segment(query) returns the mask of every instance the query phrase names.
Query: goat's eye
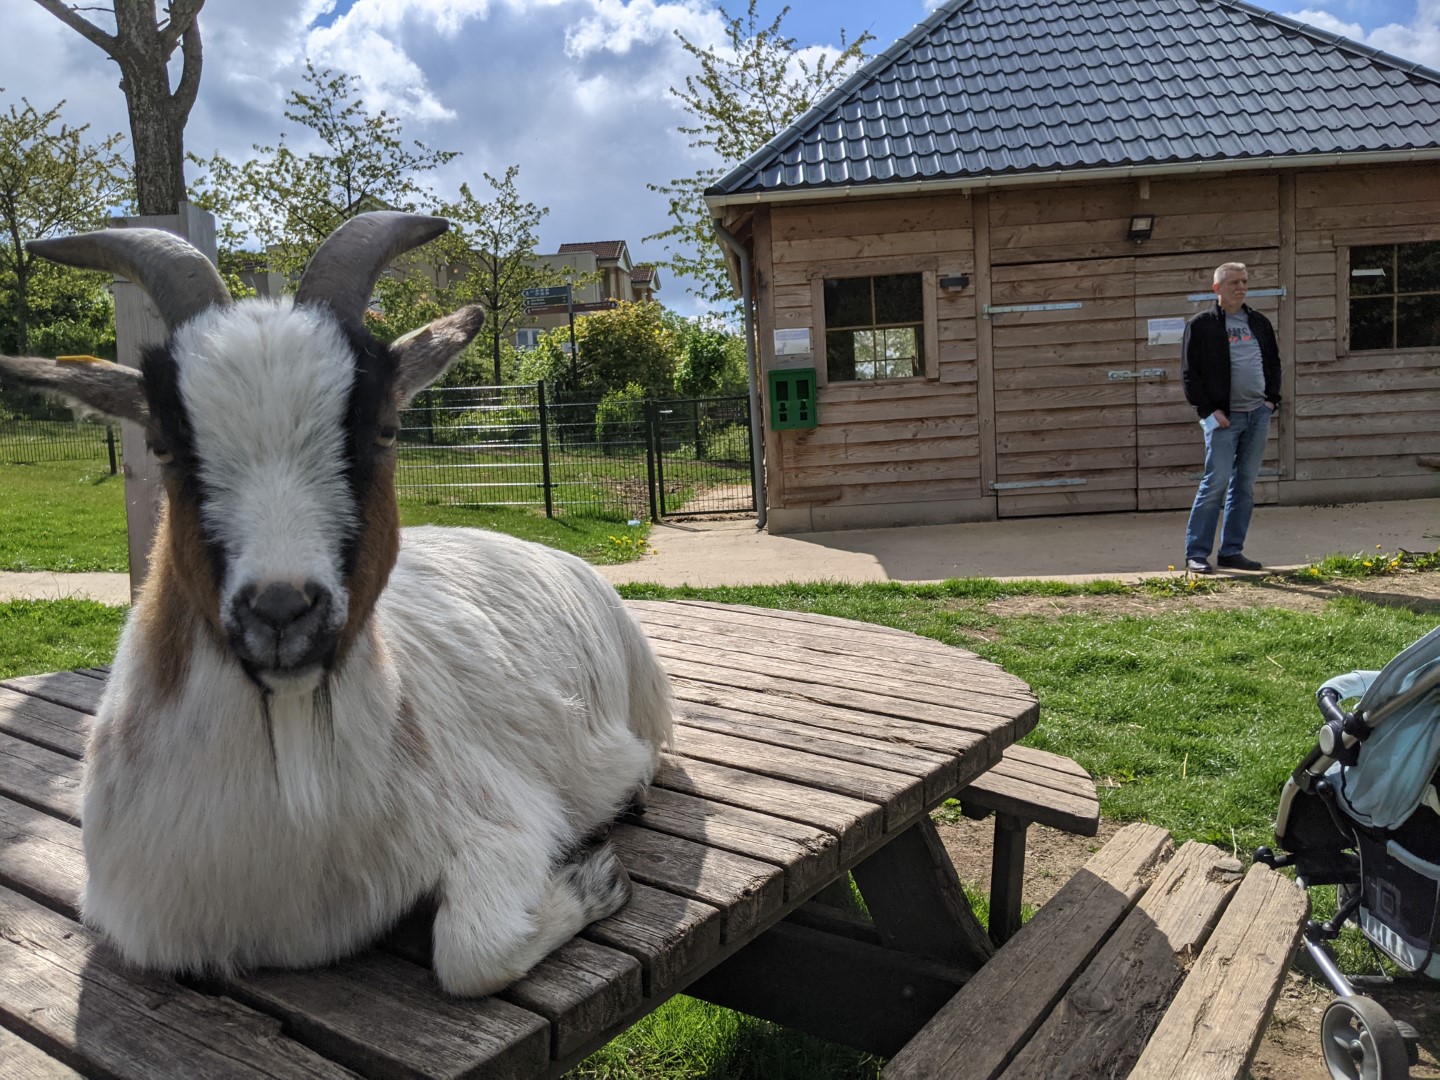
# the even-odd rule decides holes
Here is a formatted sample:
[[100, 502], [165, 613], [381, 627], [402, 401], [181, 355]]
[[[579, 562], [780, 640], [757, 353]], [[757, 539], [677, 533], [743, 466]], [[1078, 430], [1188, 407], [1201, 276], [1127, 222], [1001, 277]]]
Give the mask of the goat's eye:
[[148, 448], [161, 465], [168, 465], [173, 463], [175, 459], [173, 453], [168, 450], [165, 446], [157, 444], [150, 444]]
[[374, 440], [375, 445], [384, 448], [393, 447], [397, 440], [397, 428], [388, 426], [379, 429], [376, 434]]

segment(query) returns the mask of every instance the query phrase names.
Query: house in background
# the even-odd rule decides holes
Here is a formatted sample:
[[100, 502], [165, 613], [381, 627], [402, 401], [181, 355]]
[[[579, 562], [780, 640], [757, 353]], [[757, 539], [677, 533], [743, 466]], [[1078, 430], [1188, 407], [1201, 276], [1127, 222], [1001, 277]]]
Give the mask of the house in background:
[[768, 526], [775, 532], [1188, 506], [1200, 474], [1204, 441], [1179, 383], [1182, 322], [1210, 302], [1213, 267], [1232, 259], [1250, 265], [1251, 304], [1275, 323], [1284, 363], [1284, 398], [1256, 495], [1259, 502], [1315, 503], [1440, 495], [1440, 73], [1234, 0], [950, 0], [706, 193], [717, 223], [745, 252], [761, 386], [773, 372], [814, 368], [815, 408], [797, 419], [768, 399], [764, 448]]
[[[656, 301], [660, 283], [655, 266], [632, 263], [627, 243], [622, 240], [590, 242], [562, 243], [556, 253], [535, 256], [533, 264], [587, 278], [590, 282], [573, 288], [573, 302], [577, 305], [593, 305], [625, 301]], [[521, 349], [533, 348], [544, 331], [568, 324], [568, 314], [562, 310], [530, 316], [514, 336], [514, 344]]]

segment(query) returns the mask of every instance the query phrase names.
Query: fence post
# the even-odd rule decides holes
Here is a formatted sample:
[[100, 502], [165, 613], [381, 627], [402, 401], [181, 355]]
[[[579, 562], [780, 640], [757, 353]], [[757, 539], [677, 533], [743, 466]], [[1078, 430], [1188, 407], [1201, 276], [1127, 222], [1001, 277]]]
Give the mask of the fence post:
[[546, 517], [553, 518], [552, 485], [549, 448], [548, 419], [545, 396], [544, 383], [542, 379], [536, 385], [542, 461], [542, 480]]
[[[143, 428], [126, 420], [121, 424], [121, 444], [124, 462], [130, 580], [132, 600], [138, 593], [148, 567], [148, 557], [164, 494], [160, 466], [146, 446]], [[144, 347], [165, 340], [169, 331], [155, 307], [139, 287], [117, 274], [113, 286], [117, 342], [117, 362], [138, 369]], [[176, 214], [110, 218], [110, 227], [154, 227], [182, 236], [214, 262], [217, 251], [214, 216], [182, 200]]]
[[646, 400], [643, 405], [646, 434], [647, 478], [648, 484], [650, 515], [652, 522], [658, 523], [660, 519], [659, 505], [657, 501], [657, 475], [658, 467], [656, 447], [658, 439], [658, 424], [659, 418], [658, 405], [652, 400]]
[[114, 430], [112, 425], [106, 424], [106, 439], [110, 470], [110, 475], [116, 475], [118, 471], [118, 465]]

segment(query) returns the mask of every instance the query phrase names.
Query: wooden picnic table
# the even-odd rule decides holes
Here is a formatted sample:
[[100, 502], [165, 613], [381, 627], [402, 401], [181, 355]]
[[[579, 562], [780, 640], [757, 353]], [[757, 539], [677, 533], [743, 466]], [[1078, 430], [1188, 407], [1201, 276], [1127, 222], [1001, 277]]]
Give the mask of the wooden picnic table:
[[[641, 821], [617, 827], [613, 839], [635, 884], [632, 902], [556, 951], [524, 979], [489, 999], [444, 997], [427, 968], [428, 926], [421, 911], [376, 948], [323, 970], [258, 970], [224, 982], [135, 973], [77, 921], [76, 897], [85, 873], [80, 838], [80, 758], [106, 674], [102, 669], [31, 676], [0, 681], [0, 1076], [266, 1076], [556, 1077], [680, 991], [885, 1055], [897, 1051], [992, 954], [993, 948], [969, 908], [927, 813], [991, 767], [1037, 721], [1037, 702], [1026, 684], [967, 652], [898, 630], [822, 616], [698, 602], [631, 602], [672, 677], [678, 701], [675, 753], [666, 755]], [[865, 898], [869, 921], [811, 900], [843, 887], [849, 871]]]

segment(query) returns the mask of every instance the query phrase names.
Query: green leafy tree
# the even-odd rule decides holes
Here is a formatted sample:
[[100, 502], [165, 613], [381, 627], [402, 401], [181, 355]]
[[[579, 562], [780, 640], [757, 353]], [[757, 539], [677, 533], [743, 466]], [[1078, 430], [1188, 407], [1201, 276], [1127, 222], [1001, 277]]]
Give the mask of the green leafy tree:
[[536, 348], [523, 355], [519, 377], [526, 382], [544, 381], [554, 385], [573, 400], [600, 400], [610, 391], [621, 390], [631, 383], [639, 385], [648, 397], [667, 397], [672, 394], [677, 356], [677, 340], [663, 309], [655, 302], [620, 302], [615, 309], [577, 317], [575, 324], [576, 354], [573, 361], [568, 351], [569, 339], [568, 328], [562, 327], [543, 333]]
[[13, 104], [0, 117], [0, 289], [0, 350], [24, 354], [31, 349], [36, 327], [59, 321], [74, 323], [75, 348], [104, 339], [93, 328], [110, 311], [108, 295], [101, 299], [96, 294], [109, 282], [106, 277], [47, 264], [25, 249], [24, 242], [102, 227], [110, 211], [131, 196], [125, 164], [115, 150], [122, 137], [116, 134], [95, 142], [87, 138], [88, 124], [73, 128], [61, 120], [63, 101], [42, 113], [22, 97], [20, 108]]
[[[130, 122], [138, 210], [141, 215], [167, 215], [176, 213], [185, 193], [183, 131], [198, 93], [202, 67], [202, 45], [197, 18], [205, 0], [172, 0], [164, 6], [164, 19], [158, 17], [155, 0], [113, 0], [108, 8], [99, 4], [64, 3], [59, 0], [36, 0], [37, 4], [106, 53], [118, 65]], [[88, 20], [81, 12], [109, 12], [103, 21], [113, 21], [114, 33]], [[171, 62], [178, 47], [182, 57], [177, 84], [171, 89]]]
[[822, 55], [812, 64], [797, 55], [795, 39], [783, 33], [782, 22], [791, 9], [785, 6], [768, 26], [761, 26], [757, 13], [758, 0], [749, 0], [746, 16], [734, 17], [722, 6], [719, 11], [726, 22], [726, 43], [704, 48], [675, 31], [684, 50], [699, 63], [699, 73], [686, 78], [683, 88], [670, 89], [696, 123], [677, 129], [691, 139], [690, 146], [712, 151], [719, 163], [690, 176], [648, 187], [668, 197], [671, 227], [644, 240], [663, 240], [671, 258], [664, 264], [674, 273], [700, 282], [694, 294], [718, 307], [733, 307], [733, 297], [723, 257], [714, 238], [710, 212], [702, 194], [728, 170], [751, 156], [841, 83], [864, 59], [863, 47], [874, 38], [868, 31], [849, 43], [841, 31], [841, 51], [832, 59]]
[[286, 144], [284, 134], [276, 146], [253, 146], [259, 157], [237, 165], [217, 154], [206, 161], [192, 155], [190, 160], [207, 171], [196, 179], [193, 199], [224, 223], [221, 230], [222, 266], [237, 253], [246, 236], [260, 244], [270, 268], [287, 275], [297, 275], [315, 249], [340, 223], [364, 211], [385, 208], [412, 211], [435, 200], [420, 178], [456, 158], [459, 152], [434, 150], [417, 141], [406, 144], [399, 121], [382, 110], [371, 114], [358, 94], [358, 78], [326, 69], [318, 71], [307, 61], [304, 89], [291, 91], [284, 116], [305, 131], [321, 148], [299, 153]]
[[682, 349], [675, 377], [675, 389], [678, 396], [684, 398], [698, 398], [745, 392], [746, 387], [745, 350], [743, 340], [737, 335], [715, 326], [696, 325], [690, 330]]
[[452, 221], [452, 230], [440, 239], [451, 263], [463, 272], [455, 293], [467, 303], [482, 303], [487, 313], [483, 335], [489, 346], [495, 385], [504, 383], [503, 359], [507, 340], [523, 320], [523, 293], [525, 289], [588, 281], [584, 275], [571, 276], [535, 261], [539, 226], [549, 209], [521, 199], [515, 183], [519, 166], [511, 165], [499, 179], [488, 173], [482, 174], [494, 193], [490, 201], [480, 202], [465, 183], [460, 186], [460, 200], [442, 205], [439, 212]]

